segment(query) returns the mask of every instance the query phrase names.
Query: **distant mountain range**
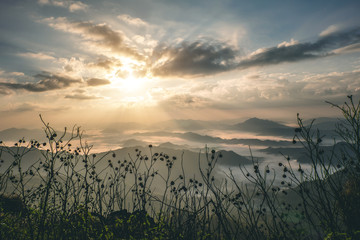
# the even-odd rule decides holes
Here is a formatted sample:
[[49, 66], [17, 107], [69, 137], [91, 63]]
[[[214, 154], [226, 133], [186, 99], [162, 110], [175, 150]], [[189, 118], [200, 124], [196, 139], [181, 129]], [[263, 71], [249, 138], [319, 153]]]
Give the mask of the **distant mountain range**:
[[[259, 136], [270, 136], [289, 137], [293, 137], [295, 133], [294, 130], [295, 128], [273, 121], [256, 118], [251, 118], [243, 122], [233, 125], [233, 130], [248, 132], [254, 133]], [[304, 126], [310, 126], [311, 122], [313, 130], [319, 129], [323, 135], [324, 135], [328, 138], [332, 138], [337, 135], [335, 131], [336, 127], [336, 124], [339, 123], [339, 119], [333, 118], [329, 118], [321, 117], [323, 118], [312, 119], [303, 121]]]
[[43, 130], [39, 129], [34, 129], [16, 128], [11, 128], [7, 129], [0, 131], [0, 140], [5, 141], [17, 141], [23, 138], [23, 137], [27, 139], [36, 139], [45, 140], [46, 137]]
[[294, 128], [269, 120], [267, 120], [256, 118], [251, 118], [245, 121], [245, 122], [234, 125], [234, 130], [236, 130], [248, 132], [252, 132], [262, 136], [293, 136], [294, 134]]
[[213, 143], [211, 144], [228, 144], [232, 145], [237, 144], [255, 146], [278, 146], [276, 147], [283, 146], [291, 146], [291, 141], [284, 140], [278, 141], [274, 140], [270, 140], [250, 139], [252, 138], [245, 139], [235, 138], [227, 139], [218, 137], [214, 137], [207, 135], [202, 135], [197, 133], [191, 132], [182, 133], [174, 132], [176, 133], [170, 132], [165, 132], [159, 131], [161, 132], [155, 132], [135, 133], [132, 135], [137, 136], [151, 136], [174, 137], [182, 139], [189, 141], [207, 144]]
[[[124, 147], [130, 147], [136, 145], [145, 146], [149, 144], [140, 137], [149, 136], [172, 137], [181, 139], [186, 141], [195, 142], [203, 144], [235, 144], [270, 147], [282, 147], [291, 145], [291, 139], [294, 135], [294, 127], [290, 127], [284, 124], [275, 121], [256, 118], [251, 118], [243, 122], [235, 124], [231, 124], [228, 122], [191, 120], [173, 120], [165, 121], [148, 125], [143, 125], [139, 123], [130, 122], [126, 123], [114, 123], [105, 127], [99, 135], [89, 135], [89, 138], [95, 139], [98, 142], [117, 144]], [[5, 141], [17, 141], [23, 137], [27, 140], [34, 139], [42, 141], [46, 140], [43, 129], [26, 129], [10, 128], [0, 131], [0, 140]], [[234, 133], [235, 132], [247, 132], [252, 133], [256, 136], [269, 136], [268, 139], [262, 140], [255, 138], [221, 138], [217, 136], [209, 135], [203, 130], [215, 130]], [[319, 128], [329, 139], [335, 135], [334, 129], [337, 119], [331, 118], [319, 118], [314, 121], [313, 128]], [[283, 137], [290, 140], [275, 141], [272, 137]], [[312, 120], [304, 121], [304, 125], [309, 125]]]
[[[183, 167], [186, 173], [190, 176], [199, 174], [199, 165], [203, 169], [207, 168], [211, 157], [211, 152], [207, 156], [205, 148], [200, 151], [193, 151], [185, 149], [180, 149], [180, 146], [169, 143], [164, 145], [171, 145], [172, 148], [167, 148], [163, 146], [143, 147], [127, 147], [108, 152], [95, 153], [97, 164], [97, 169], [102, 170], [108, 167], [109, 163], [108, 161], [114, 161], [114, 165], [119, 160], [121, 161], [133, 159], [133, 160], [137, 159], [139, 154], [150, 156], [156, 153], [161, 154], [166, 154], [171, 158], [176, 157], [175, 165], [172, 171], [179, 175], [182, 171], [181, 163], [183, 163]], [[46, 163], [44, 156], [47, 154], [45, 150], [31, 149], [23, 147], [11, 147], [7, 149], [14, 153], [10, 155], [7, 150], [4, 149], [4, 147], [0, 147], [0, 160], [2, 160], [0, 167], [0, 174], [5, 172], [8, 167], [15, 161], [13, 154], [19, 154], [21, 156], [21, 166], [24, 171], [34, 164], [38, 166], [38, 160]], [[241, 165], [245, 165], [253, 163], [247, 157], [241, 156], [232, 151], [226, 151], [223, 150], [216, 152], [215, 157], [219, 157], [218, 162], [219, 166], [235, 167]], [[167, 167], [159, 159], [158, 168], [159, 171], [165, 174], [167, 171]], [[60, 160], [56, 158], [57, 164], [60, 164]], [[78, 163], [83, 166], [81, 161]], [[20, 157], [16, 156], [17, 160]], [[90, 156], [92, 159], [92, 154]]]

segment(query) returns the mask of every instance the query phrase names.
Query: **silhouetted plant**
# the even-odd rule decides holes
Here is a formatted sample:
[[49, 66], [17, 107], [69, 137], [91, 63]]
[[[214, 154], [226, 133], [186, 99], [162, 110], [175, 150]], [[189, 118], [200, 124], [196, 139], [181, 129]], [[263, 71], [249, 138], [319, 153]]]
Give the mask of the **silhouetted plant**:
[[[335, 144], [329, 155], [324, 150], [323, 136], [320, 131], [313, 129], [313, 125], [306, 126], [298, 115], [298, 126], [295, 130], [293, 143], [305, 149], [311, 162], [311, 169], [307, 170], [300, 165], [295, 166], [289, 156], [284, 156], [285, 160], [277, 164], [282, 173], [276, 175], [276, 169], [258, 162], [256, 158], [252, 157], [253, 164], [231, 169], [223, 176], [217, 174], [216, 167], [222, 159], [222, 152], [205, 148], [204, 157], [199, 154], [198, 163], [198, 174], [191, 176], [185, 171], [183, 156], [170, 156], [163, 152], [156, 152], [156, 148], [149, 144], [148, 150], [137, 149], [122, 160], [114, 151], [98, 154], [91, 153], [92, 147], [84, 141], [79, 127], [74, 127], [69, 134], [66, 130], [60, 135], [42, 119], [47, 142], [21, 139], [10, 148], [0, 141], [0, 239], [315, 239], [338, 239], [359, 236], [360, 168], [360, 104], [353, 103], [353, 97], [349, 96], [349, 102], [342, 105], [331, 104], [341, 111], [345, 118], [339, 122], [336, 130], [341, 139], [341, 144]], [[24, 158], [34, 152], [40, 153], [41, 157], [25, 163]], [[243, 176], [246, 180], [240, 181], [237, 174]], [[13, 160], [9, 163], [4, 162], [4, 158]], [[338, 146], [342, 147], [340, 151], [334, 150]]]

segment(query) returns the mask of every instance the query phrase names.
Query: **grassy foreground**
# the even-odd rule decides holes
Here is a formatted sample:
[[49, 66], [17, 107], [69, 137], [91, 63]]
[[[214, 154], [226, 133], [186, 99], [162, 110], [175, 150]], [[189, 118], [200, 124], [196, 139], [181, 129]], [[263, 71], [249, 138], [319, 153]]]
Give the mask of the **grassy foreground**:
[[[279, 162], [278, 166], [282, 173], [253, 161], [251, 169], [240, 166], [237, 171], [245, 178], [246, 182], [239, 182], [236, 173], [232, 170], [223, 178], [216, 177], [215, 170], [222, 153], [207, 149], [205, 160], [199, 159], [198, 175], [190, 176], [184, 170], [183, 159], [160, 152], [156, 152], [150, 144], [147, 154], [137, 150], [125, 159], [118, 158], [114, 152], [98, 155], [91, 153], [91, 147], [84, 142], [79, 127], [60, 135], [48, 124], [43, 121], [47, 142], [29, 141], [21, 139], [11, 147], [0, 142], [0, 239], [360, 239], [360, 102], [355, 104], [351, 95], [343, 106], [331, 104], [343, 114], [343, 119], [339, 120], [336, 131], [342, 142], [342, 151], [324, 155], [323, 137], [320, 132], [310, 126], [305, 126], [298, 115], [298, 126], [294, 131], [293, 143], [305, 149], [311, 162], [311, 169], [304, 169], [300, 164], [295, 167], [290, 158], [285, 155], [286, 164]], [[30, 163], [24, 163], [24, 157], [37, 151], [42, 155]]]

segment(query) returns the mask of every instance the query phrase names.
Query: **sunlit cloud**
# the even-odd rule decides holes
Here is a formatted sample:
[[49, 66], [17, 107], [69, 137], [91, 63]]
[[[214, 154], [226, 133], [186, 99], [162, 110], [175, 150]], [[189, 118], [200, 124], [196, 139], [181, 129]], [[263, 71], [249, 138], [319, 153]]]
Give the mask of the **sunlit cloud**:
[[38, 113], [43, 112], [50, 112], [52, 111], [59, 112], [63, 111], [67, 109], [67, 107], [61, 106], [53, 106], [55, 105], [47, 106], [43, 105], [45, 104], [27, 103], [15, 103], [17, 104], [12, 104], [5, 106], [2, 107], [0, 111], [0, 112], [9, 113], [19, 113], [34, 112], [34, 111]]
[[[360, 70], [345, 72], [337, 72], [318, 74], [305, 73], [303, 77], [299, 77], [295, 74], [285, 73], [275, 73], [253, 72], [238, 78], [223, 80], [219, 80], [211, 84], [205, 81], [190, 82], [167, 90], [160, 89], [162, 98], [157, 98], [159, 105], [163, 108], [170, 110], [174, 108], [181, 109], [210, 109], [227, 110], [259, 108], [260, 107], [265, 108], [295, 106], [307, 106], [316, 104], [323, 104], [325, 100], [336, 101], [340, 100], [347, 94], [360, 94]], [[156, 92], [152, 95], [157, 96]]]
[[2, 87], [0, 82], [0, 95], [10, 95], [11, 93], [11, 91], [7, 88], [3, 86]]
[[128, 24], [136, 26], [146, 26], [149, 24], [147, 23], [143, 20], [139, 18], [134, 18], [129, 15], [125, 14], [121, 14], [123, 15], [119, 15], [118, 18], [119, 19], [123, 21]]
[[53, 60], [56, 58], [48, 54], [40, 52], [38, 53], [27, 52], [25, 53], [21, 53], [17, 54], [17, 55], [27, 58], [31, 58], [41, 60]]
[[341, 16], [334, 7], [331, 13], [331, 23], [325, 13], [319, 14], [317, 7], [300, 2], [311, 13], [288, 19], [279, 16], [268, 9], [262, 9], [260, 16], [253, 3], [249, 3], [249, 14], [245, 11], [242, 4], [234, 1], [203, 5], [196, 2], [182, 2], [152, 1], [140, 4], [129, 1], [109, 1], [103, 2], [67, 0], [37, 0], [33, 3], [14, 1], [6, 1], [0, 4], [5, 10], [13, 11], [22, 8], [25, 13], [3, 14], [0, 18], [6, 23], [1, 30], [0, 51], [0, 97], [3, 102], [14, 104], [6, 108], [18, 115], [45, 110], [47, 105], [68, 107], [76, 123], [85, 114], [102, 111], [107, 117], [112, 111], [121, 112], [115, 117], [109, 117], [107, 121], [124, 116], [130, 121], [139, 119], [137, 114], [156, 116], [159, 111], [164, 118], [234, 118], [244, 109], [263, 109], [305, 106], [309, 108], [326, 100], [338, 100], [349, 94], [360, 94], [359, 78], [360, 27], [357, 15]]
[[69, 7], [68, 7], [70, 12], [81, 11], [85, 11], [88, 7], [89, 6], [79, 1], [75, 1], [75, 2], [70, 3]]
[[89, 6], [86, 4], [80, 1], [61, 0], [38, 0], [38, 3], [41, 5], [49, 5], [57, 7], [67, 8], [70, 12], [81, 11], [86, 11]]
[[324, 37], [328, 35], [333, 34], [341, 30], [341, 27], [338, 25], [330, 25], [329, 27], [322, 31], [319, 35], [320, 37]]
[[105, 24], [95, 24], [91, 22], [87, 21], [77, 22], [72, 22], [68, 21], [65, 17], [56, 18], [52, 18], [43, 19], [42, 22], [44, 22], [55, 29], [77, 34], [81, 35], [83, 39], [88, 41], [87, 43], [92, 45], [96, 48], [101, 48], [98, 50], [100, 54], [102, 49], [107, 49], [119, 54], [121, 54], [138, 59], [142, 59], [143, 57], [135, 48], [130, 46], [126, 41], [126, 37], [122, 32], [113, 30], [111, 27]]
[[174, 95], [169, 97], [159, 102], [159, 106], [166, 108], [200, 108], [209, 107], [212, 100], [201, 97], [196, 96], [189, 94], [176, 94]]
[[341, 48], [336, 49], [332, 51], [335, 54], [346, 54], [351, 53], [360, 52], [360, 43], [354, 43], [356, 44], [352, 44]]
[[24, 76], [24, 73], [22, 72], [10, 72], [9, 74], [13, 76], [18, 76], [19, 77], [20, 76]]
[[111, 70], [112, 68], [117, 66], [117, 67], [121, 66], [121, 65], [120, 61], [116, 59], [104, 58], [103, 59], [99, 59], [99, 60], [95, 62], [91, 62], [87, 64], [87, 67], [94, 68], [102, 68], [107, 70]]
[[293, 39], [291, 39], [290, 42], [285, 41], [277, 45], [278, 48], [283, 47], [287, 47], [298, 44], [299, 42]]

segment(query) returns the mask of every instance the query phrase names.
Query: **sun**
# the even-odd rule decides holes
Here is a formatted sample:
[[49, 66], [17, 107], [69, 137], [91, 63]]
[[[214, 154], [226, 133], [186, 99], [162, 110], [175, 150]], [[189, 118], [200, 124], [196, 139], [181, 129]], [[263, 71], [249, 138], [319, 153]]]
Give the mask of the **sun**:
[[122, 66], [114, 68], [111, 72], [107, 77], [112, 82], [112, 86], [117, 88], [123, 92], [133, 95], [137, 95], [143, 93], [146, 88], [146, 84], [150, 82], [150, 78], [146, 75], [146, 69], [143, 63], [135, 61], [131, 59], [122, 59]]

